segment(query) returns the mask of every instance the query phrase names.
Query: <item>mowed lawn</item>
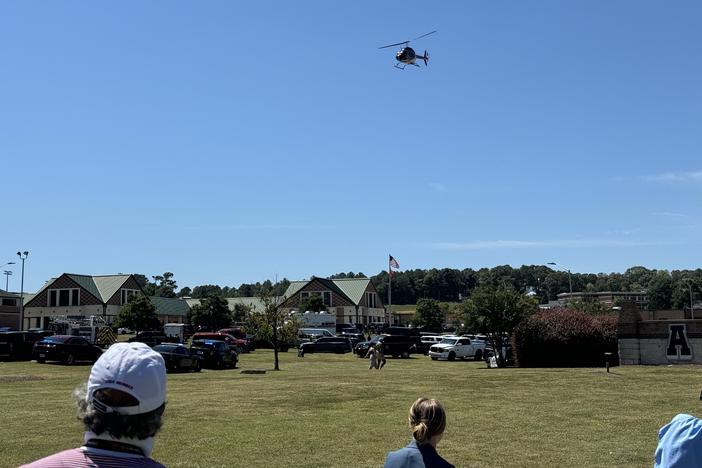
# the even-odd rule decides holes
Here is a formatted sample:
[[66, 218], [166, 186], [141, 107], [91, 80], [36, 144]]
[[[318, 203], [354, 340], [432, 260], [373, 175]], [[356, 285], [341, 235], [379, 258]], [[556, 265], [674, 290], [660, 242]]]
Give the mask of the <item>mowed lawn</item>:
[[[609, 375], [602, 369], [487, 369], [482, 362], [435, 362], [421, 355], [406, 360], [390, 358], [382, 371], [368, 371], [367, 361], [351, 355], [310, 354], [299, 359], [293, 351], [281, 354], [281, 372], [271, 371], [273, 355], [268, 349], [241, 356], [240, 368], [268, 368], [266, 375], [241, 375], [241, 369], [170, 375], [165, 425], [156, 442], [154, 458], [171, 467], [323, 467], [382, 466], [386, 452], [403, 446], [411, 439], [406, 420], [408, 407], [419, 395], [441, 399], [448, 411], [448, 426], [438, 451], [458, 467], [519, 467], [523, 466], [574, 467], [651, 466], [659, 428], [678, 412], [702, 414], [699, 398], [702, 376], [698, 366], [652, 367], [616, 367]], [[75, 419], [71, 391], [88, 377], [90, 365], [67, 366], [30, 362], [0, 363], [0, 466], [14, 466], [66, 448], [78, 446], [82, 441], [82, 427]]]

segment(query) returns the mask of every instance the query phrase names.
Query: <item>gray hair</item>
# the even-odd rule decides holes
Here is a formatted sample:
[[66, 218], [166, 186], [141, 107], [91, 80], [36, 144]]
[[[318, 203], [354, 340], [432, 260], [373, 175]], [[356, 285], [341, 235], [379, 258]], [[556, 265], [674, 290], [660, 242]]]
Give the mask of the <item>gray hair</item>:
[[98, 435], [106, 432], [114, 438], [146, 439], [155, 435], [163, 425], [163, 415], [165, 408], [165, 403], [153, 411], [136, 415], [122, 415], [118, 413], [106, 413], [99, 411], [88, 399], [86, 384], [74, 389], [73, 396], [77, 404], [77, 418], [84, 423], [86, 429]]

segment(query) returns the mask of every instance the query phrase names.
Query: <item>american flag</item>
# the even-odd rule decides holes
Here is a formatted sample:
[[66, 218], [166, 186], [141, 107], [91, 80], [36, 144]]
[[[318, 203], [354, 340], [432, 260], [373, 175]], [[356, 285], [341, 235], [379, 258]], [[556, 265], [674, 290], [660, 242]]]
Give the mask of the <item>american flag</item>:
[[389, 257], [389, 266], [392, 268], [399, 269], [400, 267], [399, 263], [397, 261], [391, 254]]

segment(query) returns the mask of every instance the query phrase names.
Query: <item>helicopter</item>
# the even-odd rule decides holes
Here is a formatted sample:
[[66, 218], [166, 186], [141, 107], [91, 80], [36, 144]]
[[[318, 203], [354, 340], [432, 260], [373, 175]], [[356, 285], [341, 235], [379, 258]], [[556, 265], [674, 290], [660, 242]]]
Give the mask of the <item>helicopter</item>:
[[[401, 42], [379, 47], [379, 49], [382, 49], [400, 45], [404, 45], [404, 47], [396, 53], [396, 59], [399, 63], [394, 64], [395, 68], [405, 70], [403, 69], [408, 65], [420, 66], [416, 63], [417, 58], [423, 60], [426, 66], [428, 66], [429, 54], [425, 49], [424, 55], [417, 55], [413, 48], [408, 46], [410, 40], [407, 41]], [[437, 32], [436, 30], [430, 32], [412, 39], [412, 41], [428, 36]]]

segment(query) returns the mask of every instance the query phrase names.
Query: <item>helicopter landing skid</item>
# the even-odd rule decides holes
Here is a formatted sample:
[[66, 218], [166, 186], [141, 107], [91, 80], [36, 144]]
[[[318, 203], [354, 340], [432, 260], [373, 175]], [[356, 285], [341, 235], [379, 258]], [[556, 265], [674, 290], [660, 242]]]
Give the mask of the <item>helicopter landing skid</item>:
[[417, 67], [420, 68], [420, 67], [418, 64], [414, 63], [408, 63], [410, 64], [404, 63], [401, 67], [399, 63], [397, 63], [393, 66], [396, 68], [402, 70], [404, 70], [407, 65], [412, 65]]

